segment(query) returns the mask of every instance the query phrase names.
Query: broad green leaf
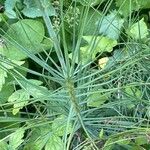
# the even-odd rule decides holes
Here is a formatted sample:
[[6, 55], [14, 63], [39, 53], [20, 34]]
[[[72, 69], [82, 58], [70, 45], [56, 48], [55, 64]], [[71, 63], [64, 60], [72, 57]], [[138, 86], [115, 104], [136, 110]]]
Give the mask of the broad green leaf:
[[11, 25], [7, 32], [8, 36], [9, 36], [15, 40], [15, 41], [20, 43], [21, 44], [30, 44], [30, 45], [34, 43], [38, 43], [42, 42], [45, 33], [43, 24], [40, 22], [36, 20], [28, 19], [24, 19], [19, 21], [18, 22]]
[[125, 88], [125, 92], [130, 96], [137, 97], [137, 98], [141, 98], [142, 94], [142, 93], [139, 89], [135, 87], [131, 88], [127, 87], [129, 88]]
[[[53, 134], [51, 130], [51, 125], [47, 124], [48, 125], [44, 125], [40, 127], [34, 128], [32, 129], [32, 133], [30, 137], [29, 136], [29, 140], [28, 142], [25, 146], [25, 150], [32, 150], [30, 149], [38, 150], [42, 150], [42, 149], [45, 145], [49, 139], [52, 135]], [[31, 123], [30, 121], [29, 124]]]
[[146, 149], [141, 146], [137, 145], [133, 145], [129, 150], [148, 150], [146, 147]]
[[[81, 59], [83, 64], [86, 64], [88, 61], [93, 60], [94, 60], [97, 53], [110, 52], [113, 50], [113, 46], [114, 48], [117, 44], [117, 41], [113, 39], [107, 38], [109, 37], [99, 36], [83, 36], [83, 38], [87, 43], [88, 44], [82, 47], [80, 47], [80, 53]], [[72, 59], [72, 53], [70, 53], [69, 56], [70, 59]], [[80, 61], [76, 58], [75, 62], [77, 63]]]
[[51, 46], [53, 46], [51, 41], [50, 40], [48, 44], [48, 42], [46, 43], [41, 42], [43, 43], [36, 43], [35, 45], [35, 43], [32, 45], [22, 45], [24, 44], [20, 45], [25, 49], [20, 48], [19, 46], [19, 48], [16, 46], [11, 45], [13, 44], [8, 44], [7, 47], [4, 47], [5, 52], [7, 57], [14, 60], [22, 60], [28, 57], [28, 56], [25, 52], [24, 54], [24, 49], [28, 51], [33, 54], [36, 54], [43, 51], [43, 50], [47, 50], [51, 48], [53, 47]]
[[27, 105], [30, 95], [24, 90], [22, 89], [20, 90], [18, 90], [13, 93], [8, 99], [8, 102], [13, 102], [14, 103], [13, 108], [12, 114], [13, 113], [15, 116], [19, 111], [21, 109], [26, 105]]
[[63, 150], [64, 148], [63, 147], [63, 143], [60, 137], [56, 135], [52, 135], [48, 141], [45, 147], [45, 150]]
[[3, 20], [3, 14], [0, 14], [0, 22], [4, 21]]
[[0, 3], [3, 4], [4, 4], [5, 0], [0, 0]]
[[15, 116], [19, 111], [21, 109], [28, 104], [28, 101], [31, 95], [32, 96], [35, 98], [42, 98], [46, 93], [47, 95], [49, 91], [48, 91], [46, 87], [40, 86], [42, 83], [42, 82], [37, 80], [31, 79], [32, 80], [23, 81], [19, 81], [19, 82], [21, 85], [23, 89], [18, 90], [16, 91], [8, 98], [8, 102], [12, 102], [14, 103], [13, 108], [12, 114], [13, 113]]
[[132, 38], [137, 40], [138, 39], [142, 39], [146, 38], [149, 34], [148, 32], [148, 28], [145, 22], [144, 23], [144, 18], [141, 19], [141, 20], [133, 24], [127, 31], [127, 32]]
[[[25, 61], [21, 61], [11, 60], [6, 60], [9, 62], [1, 62], [1, 64], [4, 68], [9, 69], [13, 69], [14, 68], [13, 64], [16, 65], [15, 64], [19, 66], [20, 66], [25, 63]], [[12, 66], [11, 63], [13, 63]]]
[[122, 144], [120, 145], [124, 144], [122, 145], [128, 145], [129, 144], [131, 140], [129, 139], [127, 138], [129, 137], [121, 137], [123, 136], [117, 138], [119, 139], [116, 139], [117, 143], [118, 144]]
[[[89, 53], [89, 48], [91, 48], [87, 45], [88, 46], [80, 47], [80, 52], [82, 64], [85, 64], [90, 60], [94, 59], [96, 54], [94, 53], [95, 54], [91, 56], [90, 51]], [[76, 57], [76, 63], [80, 62], [79, 61], [79, 59], [78, 61]], [[72, 53], [71, 56], [72, 58]]]
[[[14, 67], [15, 66], [11, 65], [11, 63], [15, 64], [20, 66], [20, 65], [24, 64], [24, 61], [19, 61], [6, 59], [5, 56], [5, 51], [2, 43], [0, 43], [0, 59], [4, 59], [2, 60], [4, 61], [0, 62], [0, 66], [1, 66], [6, 69], [13, 69]], [[3, 86], [5, 83], [5, 79], [7, 76], [7, 71], [3, 69], [0, 67], [0, 91], [1, 91]]]
[[[87, 41], [88, 44], [86, 46], [82, 47], [80, 47], [80, 53], [82, 61], [83, 64], [87, 63], [90, 60], [94, 60], [97, 53], [110, 52], [114, 49], [112, 48], [117, 45], [117, 41], [109, 38], [108, 37], [100, 36], [96, 37], [92, 36], [83, 36], [83, 38], [86, 42]], [[77, 62], [79, 61], [77, 60], [76, 60]]]
[[26, 89], [27, 93], [35, 98], [42, 98], [49, 93], [49, 92], [46, 87], [42, 86], [39, 86], [33, 85], [31, 86]]
[[109, 138], [105, 143], [103, 147], [103, 150], [113, 150], [113, 144], [116, 139]]
[[[26, 16], [30, 18], [42, 17], [43, 13], [39, 8], [38, 4], [37, 4], [36, 0], [24, 0], [24, 3], [26, 7], [22, 10], [22, 13]], [[53, 8], [49, 0], [44, 0], [43, 2], [42, 0], [42, 5], [45, 6], [48, 12], [49, 16], [53, 16], [56, 15], [55, 9]]]
[[95, 94], [90, 94], [88, 97], [87, 102], [87, 106], [94, 107], [100, 107], [102, 105], [108, 100], [109, 94], [93, 93]]
[[138, 8], [135, 2], [135, 0], [116, 0], [116, 5], [118, 8], [121, 14], [125, 16], [125, 17], [129, 16], [132, 12], [134, 10], [138, 10]]
[[104, 134], [104, 129], [102, 128], [99, 134], [99, 138], [102, 139]]
[[92, 9], [90, 9], [88, 13], [88, 18], [87, 16], [88, 19], [86, 25], [84, 29], [84, 31], [83, 35], [85, 36], [90, 35], [94, 35], [94, 33], [97, 34], [98, 28], [97, 29], [98, 24], [97, 26], [97, 21], [101, 19], [102, 15], [99, 11], [96, 11]]
[[124, 93], [125, 91], [125, 95], [123, 96], [130, 98], [131, 101], [128, 103], [127, 108], [129, 109], [133, 109], [135, 106], [135, 101], [134, 103], [135, 98], [137, 101], [139, 98], [139, 101], [142, 97], [142, 93], [138, 88], [134, 87], [131, 88], [127, 87], [126, 89], [125, 87]]
[[12, 64], [13, 63], [19, 66], [23, 65], [25, 62], [26, 61], [22, 61], [12, 60]]
[[[36, 53], [43, 50], [44, 47], [45, 49], [45, 45], [42, 45], [41, 43], [44, 37], [45, 31], [44, 32], [44, 27], [42, 23], [38, 21], [30, 19], [25, 19], [18, 21], [18, 22], [11, 25], [7, 32], [8, 33], [3, 36], [12, 43], [8, 42], [6, 47], [4, 47], [5, 49], [5, 56], [11, 59], [15, 60], [19, 60], [23, 59], [27, 57], [26, 55], [27, 55], [24, 49], [29, 52]], [[50, 46], [52, 45], [50, 41]], [[18, 45], [19, 43], [19, 47]]]
[[[98, 37], [90, 36], [83, 36], [83, 39], [88, 42], [88, 44], [92, 46], [94, 49], [94, 53], [103, 52], [110, 52], [113, 50], [113, 46], [114, 48], [117, 44], [117, 41], [107, 37], [103, 36], [96, 36]], [[92, 39], [96, 38], [95, 39], [95, 40]]]
[[5, 4], [5, 13], [8, 17], [12, 19], [17, 18], [16, 12], [14, 10], [15, 5], [17, 1], [20, 1], [18, 0], [6, 0], [4, 4]]
[[66, 130], [68, 131], [67, 134], [71, 133], [72, 129], [72, 125], [70, 122], [68, 129], [65, 128], [67, 127], [67, 123], [66, 118], [67, 120], [66, 116], [62, 115], [61, 116], [55, 119], [52, 124], [52, 131], [53, 131], [55, 135], [59, 136], [63, 136], [66, 132]]
[[135, 137], [135, 143], [138, 145], [142, 145], [150, 143], [149, 142], [147, 137], [143, 135], [139, 135], [136, 139]]
[[[47, 39], [43, 39], [43, 40], [40, 44], [38, 49], [36, 50], [39, 52], [41, 52], [41, 49], [43, 52], [43, 48], [45, 50], [47, 50], [53, 47], [53, 43], [51, 39], [49, 38], [45, 38]], [[38, 45], [37, 44], [37, 46], [38, 46]]]
[[1, 91], [3, 86], [5, 83], [5, 79], [7, 76], [7, 72], [4, 70], [0, 68], [0, 91]]
[[99, 33], [104, 35], [110, 38], [118, 40], [116, 39], [118, 39], [121, 32], [121, 28], [123, 27], [124, 19], [121, 18], [115, 10], [114, 12], [112, 12], [103, 18], [100, 18], [102, 19], [98, 22], [99, 24]]
[[39, 80], [31, 79], [27, 80], [26, 82], [26, 80], [22, 80], [18, 81], [22, 84], [23, 87], [27, 89], [31, 89], [34, 85], [39, 86], [43, 84], [43, 82]]
[[37, 150], [42, 150], [43, 146], [44, 148], [43, 144], [43, 140], [39, 139], [41, 140], [37, 139], [39, 140], [34, 141], [36, 142], [29, 143], [29, 142], [25, 145], [24, 150], [32, 150], [30, 149]]
[[45, 96], [43, 95], [48, 94], [48, 91], [46, 87], [42, 86], [39, 86], [43, 83], [42, 82], [38, 80], [31, 79], [29, 80], [27, 81], [29, 82], [24, 81], [20, 81], [20, 82], [24, 88], [25, 88], [27, 93], [35, 98], [39, 98]]
[[0, 144], [0, 150], [8, 150], [8, 145], [5, 141], [1, 141]]
[[14, 133], [13, 132], [9, 138], [9, 146], [11, 149], [12, 150], [16, 150], [21, 144], [24, 140], [22, 139], [24, 136], [24, 134], [25, 130], [21, 128], [19, 129], [17, 129]]
[[3, 86], [2, 90], [0, 92], [0, 104], [5, 104], [3, 103], [7, 102], [8, 99], [11, 94], [13, 93], [14, 89], [13, 85], [11, 85], [7, 83], [7, 79], [6, 78], [6, 82]]
[[146, 8], [150, 8], [150, 1], [148, 0], [116, 0], [116, 5], [118, 8], [120, 13], [126, 17], [130, 15], [133, 11], [138, 11], [139, 9]]

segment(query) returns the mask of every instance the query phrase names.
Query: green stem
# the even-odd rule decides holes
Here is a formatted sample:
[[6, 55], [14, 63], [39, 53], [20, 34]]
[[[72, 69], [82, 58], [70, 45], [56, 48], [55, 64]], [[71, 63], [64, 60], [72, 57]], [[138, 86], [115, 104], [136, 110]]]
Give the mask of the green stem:
[[98, 149], [94, 142], [90, 136], [88, 132], [89, 131], [87, 131], [81, 116], [80, 112], [80, 108], [77, 101], [75, 90], [74, 84], [72, 80], [71, 79], [67, 79], [69, 80], [66, 82], [66, 85], [70, 98], [71, 101], [76, 114], [79, 121], [83, 129], [87, 136], [90, 140], [95, 148]]

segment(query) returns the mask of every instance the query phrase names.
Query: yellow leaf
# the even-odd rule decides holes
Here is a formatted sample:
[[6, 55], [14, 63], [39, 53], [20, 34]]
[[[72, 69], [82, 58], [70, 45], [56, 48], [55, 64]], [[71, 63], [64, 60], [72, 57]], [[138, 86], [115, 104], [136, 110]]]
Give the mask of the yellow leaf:
[[108, 57], [104, 57], [100, 59], [99, 58], [98, 63], [99, 67], [103, 69], [106, 65], [109, 59]]

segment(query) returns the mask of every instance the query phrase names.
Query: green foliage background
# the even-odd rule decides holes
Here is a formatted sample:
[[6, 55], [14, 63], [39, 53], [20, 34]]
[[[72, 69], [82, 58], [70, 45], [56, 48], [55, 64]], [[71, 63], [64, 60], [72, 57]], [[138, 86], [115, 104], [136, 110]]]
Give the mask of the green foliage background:
[[150, 150], [149, 140], [150, 130], [149, 120], [150, 116], [150, 29], [150, 0], [71, 0], [0, 0], [0, 150], [87, 150]]

